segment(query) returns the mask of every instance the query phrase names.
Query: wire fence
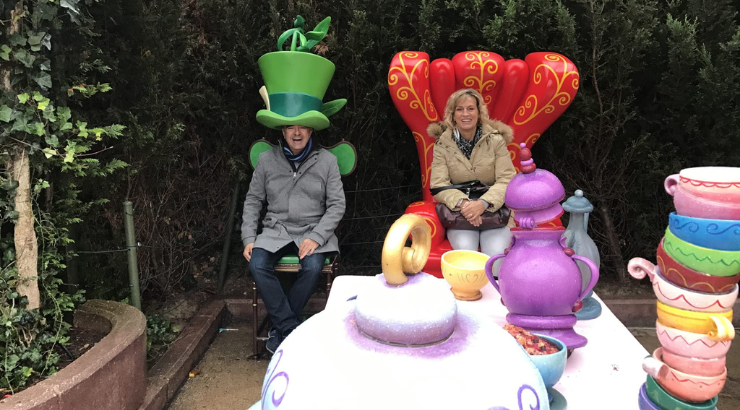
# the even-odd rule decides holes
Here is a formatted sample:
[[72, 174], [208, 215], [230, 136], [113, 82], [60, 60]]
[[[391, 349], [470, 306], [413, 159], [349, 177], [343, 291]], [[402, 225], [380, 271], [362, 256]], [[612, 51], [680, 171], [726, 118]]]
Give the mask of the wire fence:
[[[113, 249], [93, 250], [82, 250], [74, 251], [78, 256], [87, 255], [116, 254], [128, 251], [132, 247], [143, 251], [153, 249], [172, 249], [179, 246], [162, 246], [138, 242], [133, 246], [125, 246]], [[174, 271], [181, 268], [185, 264], [193, 260], [197, 255], [201, 255], [204, 251], [202, 248], [196, 255], [186, 258], [175, 265], [154, 275], [148, 275], [139, 279], [140, 283], [143, 284], [147, 282], [169, 274]], [[378, 215], [364, 215], [359, 216], [351, 215], [345, 215], [341, 221], [355, 221], [394, 218], [401, 217], [403, 212]], [[345, 190], [345, 194], [377, 193], [378, 192], [418, 187], [418, 184], [411, 184], [397, 186], [357, 190]], [[369, 265], [359, 262], [356, 266], [345, 262], [344, 265], [346, 269], [352, 271], [366, 269], [375, 269], [380, 268], [380, 265], [374, 264]], [[382, 244], [385, 240], [345, 242], [339, 244], [344, 248], [364, 245], [371, 245]], [[138, 215], [135, 211], [131, 213], [124, 211], [124, 215], [133, 216]], [[409, 194], [421, 193], [421, 190], [417, 190]], [[187, 203], [196, 202], [188, 199]]]

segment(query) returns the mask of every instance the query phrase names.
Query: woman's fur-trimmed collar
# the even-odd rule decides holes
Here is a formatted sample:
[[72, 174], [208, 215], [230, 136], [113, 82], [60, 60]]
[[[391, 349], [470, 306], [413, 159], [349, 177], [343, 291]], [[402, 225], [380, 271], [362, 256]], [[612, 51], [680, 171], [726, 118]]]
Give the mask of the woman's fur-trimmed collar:
[[[484, 136], [492, 133], [500, 134], [507, 144], [513, 142], [513, 131], [511, 127], [504, 123], [498, 120], [484, 120], [483, 125], [482, 133]], [[436, 123], [432, 123], [428, 126], [427, 131], [428, 135], [438, 140], [443, 134], [447, 133], [452, 134], [452, 129], [448, 129], [444, 122], [438, 122]]]

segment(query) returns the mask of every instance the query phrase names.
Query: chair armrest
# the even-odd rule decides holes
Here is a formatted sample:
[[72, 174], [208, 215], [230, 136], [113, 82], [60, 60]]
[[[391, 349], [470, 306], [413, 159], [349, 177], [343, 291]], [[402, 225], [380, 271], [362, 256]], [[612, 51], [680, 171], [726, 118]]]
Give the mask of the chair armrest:
[[444, 241], [446, 237], [446, 231], [440, 222], [435, 209], [437, 202], [433, 201], [420, 201], [410, 204], [406, 209], [405, 214], [415, 214], [423, 217], [431, 228], [431, 246], [436, 247]]

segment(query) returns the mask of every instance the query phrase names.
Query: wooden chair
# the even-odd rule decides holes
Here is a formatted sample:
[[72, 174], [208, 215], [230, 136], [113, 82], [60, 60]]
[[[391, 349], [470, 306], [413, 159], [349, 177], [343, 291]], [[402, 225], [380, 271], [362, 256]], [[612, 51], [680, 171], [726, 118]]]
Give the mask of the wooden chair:
[[[259, 296], [256, 285], [253, 281], [252, 295], [253, 307], [252, 317], [253, 329], [252, 335], [253, 341], [253, 359], [258, 359], [260, 355], [259, 349], [259, 341], [265, 342], [268, 340], [268, 335], [263, 335], [270, 321], [268, 314], [260, 321], [258, 311], [258, 304]], [[337, 144], [326, 149], [336, 156], [341, 176], [351, 175], [356, 166], [357, 151], [352, 144], [346, 141], [342, 141]], [[325, 259], [322, 272], [326, 277], [326, 293], [328, 298], [333, 280], [336, 276], [339, 265], [339, 254], [332, 254]], [[298, 256], [294, 254], [288, 254], [280, 259], [275, 266], [275, 272], [298, 273], [301, 267]], [[255, 168], [260, 154], [271, 149], [275, 145], [261, 138], [251, 145], [249, 151], [249, 159], [251, 167]], [[309, 316], [319, 312], [304, 311], [303, 316]]]
[[526, 143], [529, 149], [550, 125], [563, 113], [573, 100], [579, 86], [579, 74], [574, 64], [564, 56], [553, 52], [538, 52], [527, 55], [524, 61], [519, 59], [506, 60], [498, 54], [488, 51], [471, 51], [459, 53], [451, 59], [437, 59], [431, 62], [427, 53], [416, 51], [402, 51], [395, 55], [390, 65], [388, 80], [389, 90], [395, 106], [412, 132], [421, 165], [422, 200], [409, 205], [405, 211], [423, 216], [432, 229], [432, 250], [423, 271], [442, 278], [440, 263], [441, 254], [452, 249], [435, 211], [435, 202], [430, 192], [431, 165], [435, 140], [427, 134], [428, 124], [442, 120], [447, 99], [455, 90], [471, 87], [481, 93], [488, 108], [490, 118], [500, 120], [512, 127], [514, 131], [514, 141], [507, 146], [515, 167], [519, 171], [519, 143]]

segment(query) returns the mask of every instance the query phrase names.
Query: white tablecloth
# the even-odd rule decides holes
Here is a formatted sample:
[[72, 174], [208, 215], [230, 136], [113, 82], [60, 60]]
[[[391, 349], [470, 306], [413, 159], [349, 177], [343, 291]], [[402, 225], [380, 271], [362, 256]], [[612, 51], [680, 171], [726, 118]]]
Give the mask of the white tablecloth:
[[[642, 360], [649, 354], [605, 305], [602, 303], [603, 310], [601, 316], [593, 320], [579, 321], [575, 327], [576, 332], [588, 338], [588, 345], [575, 350], [567, 362], [565, 373], [555, 388], [567, 398], [569, 410], [619, 410], [638, 409], [637, 399], [639, 390], [646, 379], [646, 375], [642, 368]], [[473, 302], [457, 301], [459, 311], [474, 315], [490, 316], [491, 322], [502, 327], [505, 323], [505, 317], [508, 312], [500, 302], [500, 295], [489, 282], [482, 290], [483, 298]], [[333, 283], [326, 309], [334, 309], [358, 293], [372, 281], [374, 277], [350, 276], [339, 276]], [[602, 301], [594, 294], [595, 299]]]

